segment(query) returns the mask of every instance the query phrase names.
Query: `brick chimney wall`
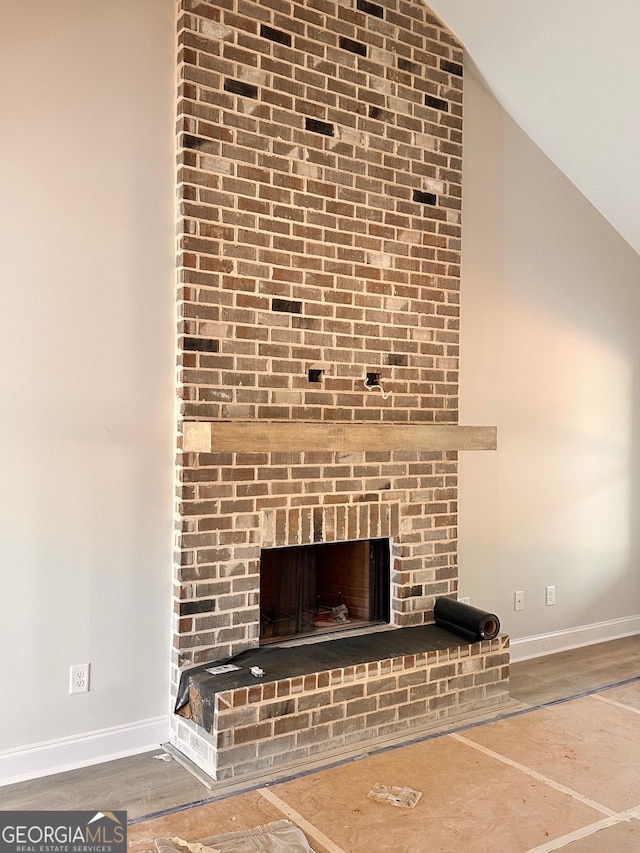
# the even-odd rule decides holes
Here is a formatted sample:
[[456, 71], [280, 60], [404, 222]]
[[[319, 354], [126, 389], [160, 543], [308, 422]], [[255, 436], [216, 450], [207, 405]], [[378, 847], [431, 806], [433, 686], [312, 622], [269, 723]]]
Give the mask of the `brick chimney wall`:
[[458, 415], [459, 275], [462, 132], [462, 48], [424, 4], [399, 0], [303, 0], [179, 0], [178, 31], [178, 427], [174, 623], [174, 685], [180, 668], [225, 657], [259, 643], [259, 547], [390, 536], [392, 552], [392, 624], [405, 626], [431, 621], [434, 596], [457, 592], [457, 453], [450, 451], [341, 452], [311, 445], [305, 452], [280, 452], [182, 453], [179, 433], [184, 420], [298, 422], [337, 421], [346, 423], [456, 424]]

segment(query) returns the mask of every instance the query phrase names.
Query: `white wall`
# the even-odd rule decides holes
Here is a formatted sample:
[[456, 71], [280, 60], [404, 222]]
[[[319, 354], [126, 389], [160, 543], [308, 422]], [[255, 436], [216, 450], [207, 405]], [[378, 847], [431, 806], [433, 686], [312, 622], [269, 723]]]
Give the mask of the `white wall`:
[[[469, 595], [473, 603], [499, 612], [504, 629], [516, 639], [559, 631], [556, 648], [598, 634], [570, 630], [606, 621], [603, 636], [640, 629], [640, 596], [640, 528], [638, 524], [640, 468], [640, 258], [527, 137], [467, 69], [465, 80], [465, 129], [461, 349], [461, 423], [498, 425], [498, 453], [460, 454], [460, 595]], [[545, 585], [557, 585], [557, 606], [545, 607]], [[513, 612], [513, 591], [525, 590], [525, 611]]]
[[[1, 573], [0, 778], [6, 750], [166, 717], [169, 710], [168, 690], [171, 567], [173, 354], [173, 226], [174, 0], [34, 0], [28, 3], [4, 4], [0, 34], [0, 102], [5, 106], [0, 124], [1, 392], [0, 569]], [[86, 695], [68, 696], [69, 664], [89, 662], [92, 666], [92, 690]]]

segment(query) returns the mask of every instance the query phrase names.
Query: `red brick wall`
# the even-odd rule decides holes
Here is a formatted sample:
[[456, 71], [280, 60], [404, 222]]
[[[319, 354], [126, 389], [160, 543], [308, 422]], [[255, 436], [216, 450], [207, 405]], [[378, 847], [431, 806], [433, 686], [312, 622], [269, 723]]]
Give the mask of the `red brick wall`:
[[[349, 422], [453, 423], [457, 422], [459, 273], [462, 129], [462, 50], [422, 3], [387, 0], [382, 3], [267, 0], [180, 0], [178, 28], [178, 384], [181, 420], [276, 420]], [[368, 520], [381, 517], [385, 505], [396, 507], [392, 539], [392, 622], [402, 625], [430, 621], [434, 595], [456, 591], [456, 453], [339, 453], [312, 446], [306, 453], [288, 453], [284, 446], [281, 453], [178, 454], [174, 663], [179, 666], [225, 657], [259, 641], [259, 550], [272, 511], [330, 514], [331, 506], [354, 508]], [[347, 509], [345, 525], [326, 528], [321, 541], [334, 541], [350, 533]], [[386, 395], [363, 387], [366, 373], [378, 373]], [[321, 382], [310, 381], [309, 370], [322, 370]]]

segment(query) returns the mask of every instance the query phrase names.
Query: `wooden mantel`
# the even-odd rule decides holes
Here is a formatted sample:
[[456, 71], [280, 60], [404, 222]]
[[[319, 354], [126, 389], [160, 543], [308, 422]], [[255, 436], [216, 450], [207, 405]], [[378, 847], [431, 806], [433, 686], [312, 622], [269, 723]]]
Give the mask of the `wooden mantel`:
[[342, 451], [444, 451], [497, 450], [497, 428], [493, 426], [472, 426], [420, 424], [384, 424], [308, 422], [248, 421], [186, 421], [183, 425], [183, 450], [188, 453], [203, 452], [295, 452], [321, 450]]

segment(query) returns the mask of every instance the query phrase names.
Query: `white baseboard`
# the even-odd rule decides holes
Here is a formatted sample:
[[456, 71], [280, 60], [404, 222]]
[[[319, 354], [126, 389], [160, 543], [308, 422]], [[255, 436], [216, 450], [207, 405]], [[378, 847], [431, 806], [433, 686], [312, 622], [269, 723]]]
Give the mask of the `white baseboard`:
[[169, 740], [170, 732], [169, 714], [137, 722], [7, 750], [0, 751], [0, 786], [2, 786], [100, 763], [156, 749], [163, 743]]
[[640, 634], [640, 615], [636, 615], [538, 635], [511, 640], [511, 662], [517, 662], [569, 650], [624, 637]]

